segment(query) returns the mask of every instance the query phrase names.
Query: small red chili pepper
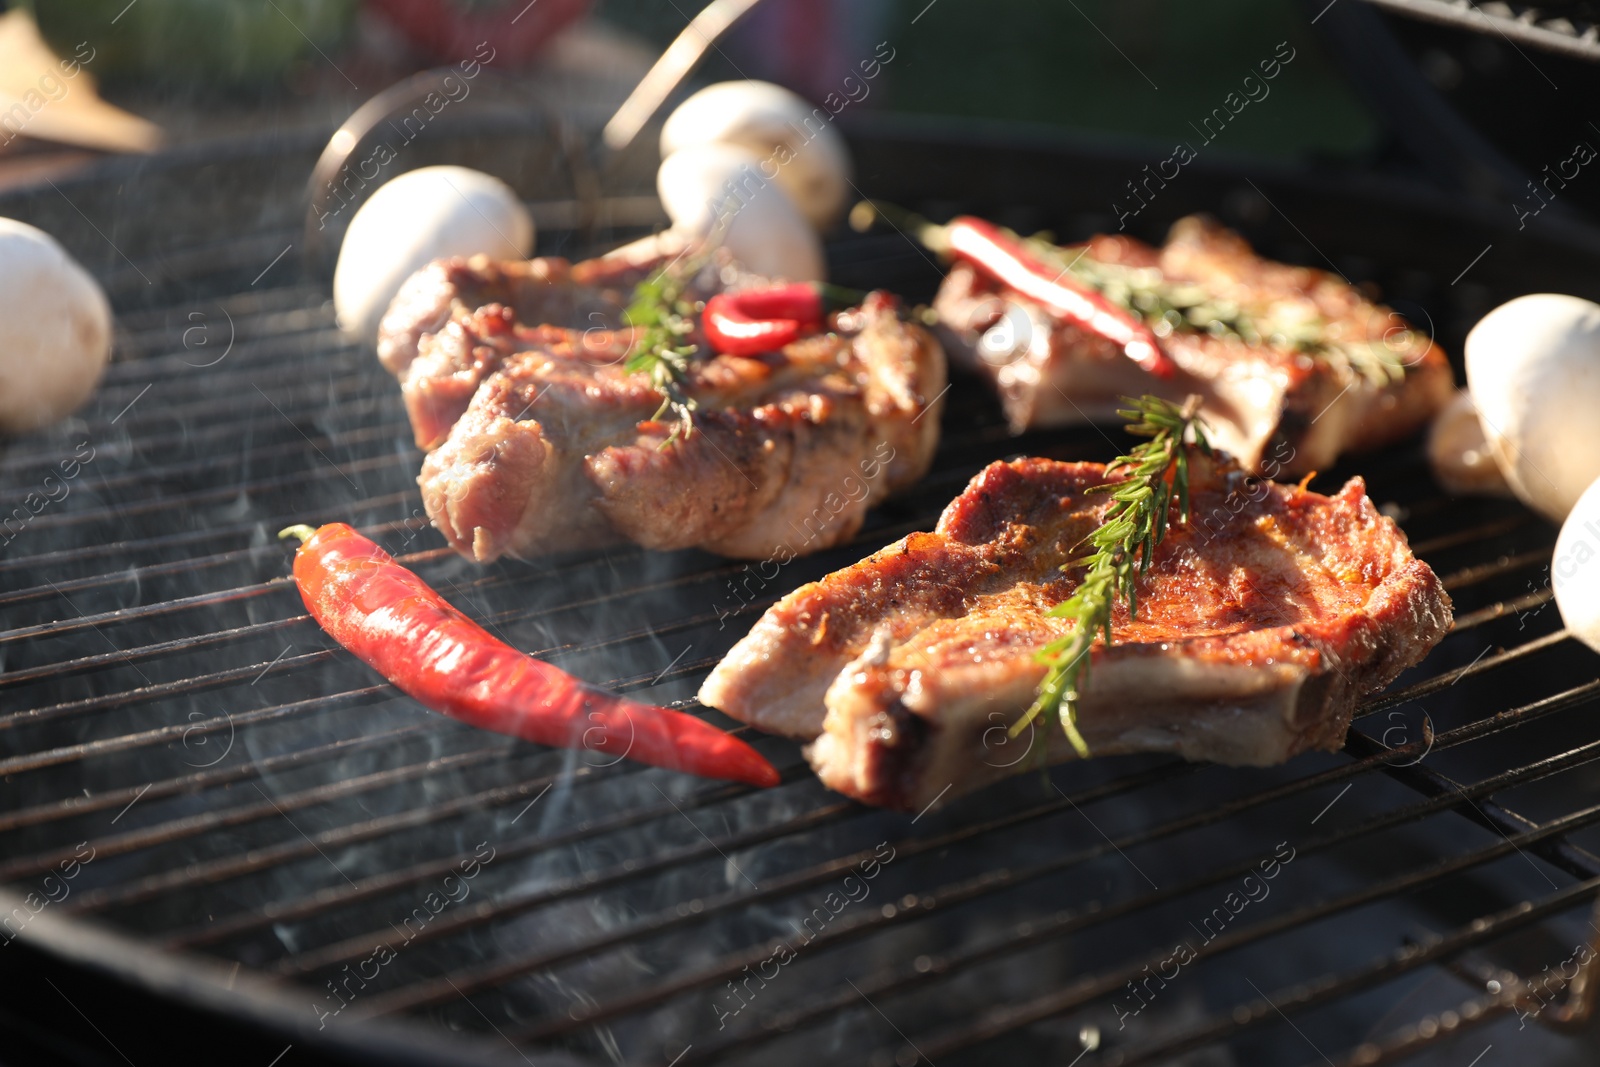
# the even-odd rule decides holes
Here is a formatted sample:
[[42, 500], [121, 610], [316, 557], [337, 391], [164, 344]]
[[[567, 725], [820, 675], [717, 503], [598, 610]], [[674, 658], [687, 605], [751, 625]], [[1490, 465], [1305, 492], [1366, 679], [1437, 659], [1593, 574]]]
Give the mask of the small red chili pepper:
[[702, 316], [702, 327], [710, 347], [717, 353], [748, 357], [775, 351], [808, 334], [823, 329], [829, 309], [857, 305], [867, 294], [820, 283], [794, 283], [718, 294], [707, 300]]
[[[857, 206], [892, 221], [931, 250], [966, 262], [997, 283], [1042, 305], [1061, 319], [1121, 345], [1125, 354], [1148, 372], [1162, 378], [1171, 378], [1179, 368], [1160, 346], [1156, 336], [1139, 317], [1111, 303], [1102, 294], [1039, 258], [1009, 231], [973, 216], [959, 216], [940, 227], [911, 213], [870, 201]], [[871, 219], [852, 213], [852, 225]]]
[[552, 666], [516, 650], [487, 633], [374, 543], [344, 523], [332, 523], [313, 530], [306, 525], [285, 529], [279, 537], [296, 536], [304, 542], [295, 555], [294, 576], [309, 612], [336, 641], [424, 706], [477, 727], [555, 747], [584, 748], [678, 771], [763, 786], [777, 785], [780, 776], [774, 767], [748, 744], [691, 715], [633, 701], [595, 688]]

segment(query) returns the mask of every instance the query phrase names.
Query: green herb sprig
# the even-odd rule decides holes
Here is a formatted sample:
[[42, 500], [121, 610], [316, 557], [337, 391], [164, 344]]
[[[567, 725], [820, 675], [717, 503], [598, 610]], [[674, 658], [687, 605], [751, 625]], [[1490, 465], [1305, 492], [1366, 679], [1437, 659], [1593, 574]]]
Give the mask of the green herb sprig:
[[1330, 338], [1326, 323], [1319, 318], [1294, 318], [1258, 308], [1255, 314], [1235, 302], [1218, 298], [1201, 285], [1169, 278], [1158, 267], [1137, 267], [1098, 260], [1079, 249], [1062, 248], [1038, 236], [1026, 239], [1033, 251], [1106, 297], [1112, 303], [1142, 318], [1160, 338], [1182, 329], [1235, 339], [1251, 345], [1267, 345], [1299, 352], [1342, 367], [1380, 388], [1403, 380], [1415, 340], [1398, 350], [1384, 341], [1347, 341]]
[[1180, 525], [1190, 518], [1188, 449], [1196, 447], [1209, 457], [1211, 449], [1198, 416], [1201, 398], [1191, 395], [1181, 407], [1148, 394], [1140, 399], [1124, 398], [1131, 406], [1118, 412], [1129, 421], [1127, 432], [1150, 438], [1108, 464], [1107, 476], [1125, 472], [1125, 478], [1088, 490], [1110, 494], [1113, 502], [1099, 525], [1083, 540], [1093, 551], [1062, 566], [1063, 571], [1084, 568], [1085, 576], [1069, 598], [1052, 609], [1049, 615], [1073, 621], [1072, 631], [1041, 649], [1036, 659], [1048, 667], [1033, 703], [1010, 730], [1015, 737], [1043, 715], [1055, 713], [1079, 757], [1091, 754], [1077, 726], [1077, 702], [1089, 675], [1091, 646], [1099, 633], [1110, 646], [1113, 602], [1119, 596], [1127, 603], [1130, 617], [1137, 615], [1137, 582], [1149, 570], [1155, 549], [1167, 535], [1171, 505], [1177, 500]]
[[686, 439], [693, 435], [696, 401], [682, 390], [698, 346], [685, 342], [693, 331], [694, 305], [683, 297], [691, 281], [699, 274], [706, 261], [705, 254], [688, 260], [680, 258], [662, 267], [637, 284], [623, 314], [624, 322], [636, 330], [635, 342], [623, 367], [629, 373], [648, 373], [652, 387], [662, 395], [662, 402], [652, 419], [659, 420], [670, 412], [676, 416], [676, 424], [662, 447], [668, 447], [681, 436]]

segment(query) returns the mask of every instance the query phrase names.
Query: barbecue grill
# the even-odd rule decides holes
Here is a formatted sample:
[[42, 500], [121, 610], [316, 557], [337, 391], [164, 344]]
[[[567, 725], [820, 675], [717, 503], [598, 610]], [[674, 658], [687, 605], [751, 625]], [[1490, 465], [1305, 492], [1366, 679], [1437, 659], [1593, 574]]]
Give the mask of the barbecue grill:
[[[334, 645], [304, 613], [275, 531], [294, 522], [351, 521], [506, 640], [596, 682], [736, 726], [691, 699], [710, 665], [782, 594], [934, 520], [983, 464], [1018, 453], [1105, 461], [1127, 442], [1097, 427], [1010, 436], [997, 404], [971, 379], [956, 379], [933, 472], [841, 547], [768, 571], [695, 552], [656, 554], [628, 546], [479, 568], [456, 558], [422, 516], [411, 436], [393, 379], [335, 331], [320, 264], [299, 258], [302, 185], [321, 146], [310, 138], [119, 162], [0, 205], [53, 231], [104, 279], [118, 309], [119, 355], [87, 411], [60, 427], [10, 445], [0, 465], [0, 783], [3, 1022], [19, 1037], [6, 1054], [80, 1062], [402, 1063], [969, 1063], [1184, 1064], [1587, 1061], [1600, 881], [1600, 735], [1586, 719], [1600, 693], [1592, 654], [1563, 632], [1548, 586], [1553, 529], [1512, 502], [1449, 497], [1433, 483], [1419, 444], [1354, 458], [1314, 483], [1327, 491], [1358, 471], [1455, 598], [1456, 628], [1422, 666], [1362, 705], [1345, 749], [1268, 769], [1231, 769], [1136, 755], [1059, 766], [904, 815], [864, 808], [821, 789], [792, 743], [735, 727], [785, 771], [781, 787], [764, 792], [483, 734], [422, 710]], [[1395, 178], [1240, 167], [1214, 156], [1198, 161], [1135, 221], [1146, 238], [1190, 210], [1211, 210], [1270, 255], [1367, 279], [1455, 354], [1475, 318], [1512, 294], [1547, 289], [1600, 298], [1600, 231], [1545, 219], [1516, 231], [1508, 211]], [[845, 116], [863, 191], [939, 217], [959, 209], [1073, 238], [1116, 224], [1080, 206], [1109, 203], [1147, 159], [1030, 131]], [[586, 203], [546, 126], [499, 113], [429, 133], [415, 163], [516, 157], [548, 252], [584, 256], [655, 226], [646, 165], [614, 167]], [[896, 233], [841, 237], [828, 247], [834, 279], [930, 299], [940, 271]], [[191, 195], [223, 174], [258, 222], [217, 241], [214, 209]], [[107, 230], [121, 203], [171, 225]]]

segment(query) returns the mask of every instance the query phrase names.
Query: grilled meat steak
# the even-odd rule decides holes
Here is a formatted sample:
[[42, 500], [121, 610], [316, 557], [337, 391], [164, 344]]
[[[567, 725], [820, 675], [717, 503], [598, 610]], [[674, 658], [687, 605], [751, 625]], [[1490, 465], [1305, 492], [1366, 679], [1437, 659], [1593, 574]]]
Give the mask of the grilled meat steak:
[[[399, 379], [418, 447], [428, 451], [442, 443], [480, 385], [497, 369], [504, 356], [518, 349], [517, 324], [551, 324], [590, 336], [601, 358], [610, 358], [608, 331], [619, 325], [632, 288], [663, 262], [689, 251], [681, 239], [668, 231], [646, 246], [630, 245], [611, 254], [574, 264], [555, 256], [522, 261], [496, 261], [482, 255], [436, 260], [411, 277], [402, 287], [381, 322], [377, 346], [379, 361]], [[741, 272], [725, 256], [702, 273], [686, 295], [699, 300], [727, 283], [760, 284], [764, 280]]]
[[[1179, 372], [1165, 380], [1148, 373], [1124, 356], [1118, 345], [1073, 325], [1058, 323], [1032, 301], [997, 286], [965, 264], [954, 265], [935, 299], [942, 339], [952, 358], [994, 381], [1014, 431], [1113, 418], [1121, 396], [1152, 393], [1177, 402], [1198, 392], [1211, 438], [1250, 470], [1276, 477], [1328, 468], [1341, 453], [1376, 448], [1406, 437], [1428, 422], [1450, 400], [1454, 379], [1445, 354], [1389, 308], [1373, 303], [1342, 278], [1319, 270], [1276, 263], [1259, 257], [1240, 236], [1202, 216], [1180, 219], [1160, 250], [1124, 236], [1097, 236], [1085, 245], [1062, 250], [1075, 276], [1098, 286], [1115, 301], [1141, 306]], [[1180, 313], [1161, 301], [1174, 297], [1188, 310]]]
[[[419, 480], [428, 514], [454, 547], [477, 561], [601, 545], [624, 537], [654, 549], [700, 548], [741, 559], [820, 550], [854, 535], [870, 506], [924, 474], [937, 441], [939, 400], [945, 383], [944, 354], [930, 332], [901, 318], [894, 297], [874, 292], [857, 308], [830, 317], [829, 330], [758, 357], [717, 356], [694, 360], [681, 390], [697, 403], [693, 431], [667, 445], [674, 426], [653, 420], [662, 399], [645, 374], [624, 370], [634, 333], [616, 325], [629, 292], [662, 259], [632, 253], [569, 265], [560, 260], [502, 263], [457, 260], [436, 262], [407, 283], [385, 320], [380, 354], [400, 378], [418, 445], [429, 450]], [[695, 278], [689, 297], [761, 283], [721, 256]]]
[[[1085, 493], [1106, 480], [1100, 464], [1027, 459], [991, 464], [945, 509], [933, 533], [917, 533], [791, 594], [774, 606], [710, 674], [699, 700], [762, 729], [811, 740], [810, 762], [829, 787], [869, 803], [917, 811], [953, 783], [958, 793], [1035, 764], [1022, 756], [1030, 738], [1007, 741], [1005, 728], [1019, 719], [1045, 672], [1034, 654], [1072, 625], [1046, 613], [1074, 590], [1082, 572], [1061, 573], [1110, 504], [1106, 495]], [[1078, 711], [1080, 729], [1095, 754], [1159, 751], [1235, 765], [1270, 765], [1309, 749], [1338, 749], [1356, 702], [1422, 659], [1452, 625], [1450, 602], [1430, 567], [1413, 557], [1402, 532], [1375, 509], [1358, 477], [1330, 497], [1249, 477], [1230, 462], [1195, 456], [1191, 466], [1191, 523], [1172, 527], [1139, 591], [1137, 621], [1116, 604], [1111, 648], [1099, 642]], [[1051, 761], [1074, 756], [1057, 723], [1039, 722]]]

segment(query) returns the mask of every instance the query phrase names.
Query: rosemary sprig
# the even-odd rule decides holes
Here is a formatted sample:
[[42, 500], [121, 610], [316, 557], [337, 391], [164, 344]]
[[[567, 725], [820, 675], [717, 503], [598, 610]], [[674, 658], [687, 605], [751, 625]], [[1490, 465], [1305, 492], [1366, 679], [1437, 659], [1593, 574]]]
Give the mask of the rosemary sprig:
[[1122, 480], [1095, 487], [1089, 491], [1110, 493], [1113, 502], [1100, 524], [1084, 541], [1093, 551], [1062, 566], [1063, 571], [1084, 567], [1086, 574], [1071, 596], [1051, 610], [1050, 616], [1072, 620], [1072, 631], [1041, 649], [1036, 658], [1048, 667], [1033, 703], [1010, 730], [1015, 737], [1043, 714], [1055, 713], [1080, 758], [1090, 754], [1076, 722], [1077, 701], [1089, 674], [1091, 646], [1099, 633], [1110, 645], [1113, 602], [1119, 594], [1128, 605], [1130, 618], [1137, 614], [1137, 581], [1150, 569], [1154, 551], [1167, 535], [1171, 505], [1176, 498], [1180, 525], [1189, 518], [1188, 454], [1190, 446], [1212, 454], [1198, 415], [1201, 397], [1191, 395], [1181, 407], [1148, 394], [1140, 399], [1124, 398], [1131, 406], [1118, 412], [1129, 421], [1127, 432], [1150, 438], [1108, 464], [1106, 475], [1126, 472]]
[[1105, 262], [1076, 250], [1059, 247], [1040, 236], [1026, 239], [1032, 250], [1106, 297], [1109, 301], [1144, 319], [1156, 335], [1163, 338], [1180, 329], [1297, 351], [1340, 366], [1380, 387], [1403, 380], [1411, 344], [1399, 352], [1383, 341], [1343, 341], [1330, 338], [1325, 321], [1285, 313], [1284, 307], [1249, 310], [1234, 302], [1218, 298], [1201, 285], [1170, 279], [1160, 269]]
[[668, 447], [681, 436], [686, 439], [693, 435], [697, 403], [681, 389], [692, 359], [698, 352], [698, 346], [685, 342], [693, 330], [694, 307], [683, 295], [705, 264], [704, 254], [686, 261], [680, 258], [664, 266], [636, 285], [623, 316], [625, 323], [636, 330], [635, 343], [623, 367], [629, 373], [648, 373], [652, 387], [662, 395], [662, 402], [652, 419], [659, 420], [670, 411], [676, 415], [677, 422], [662, 448]]

